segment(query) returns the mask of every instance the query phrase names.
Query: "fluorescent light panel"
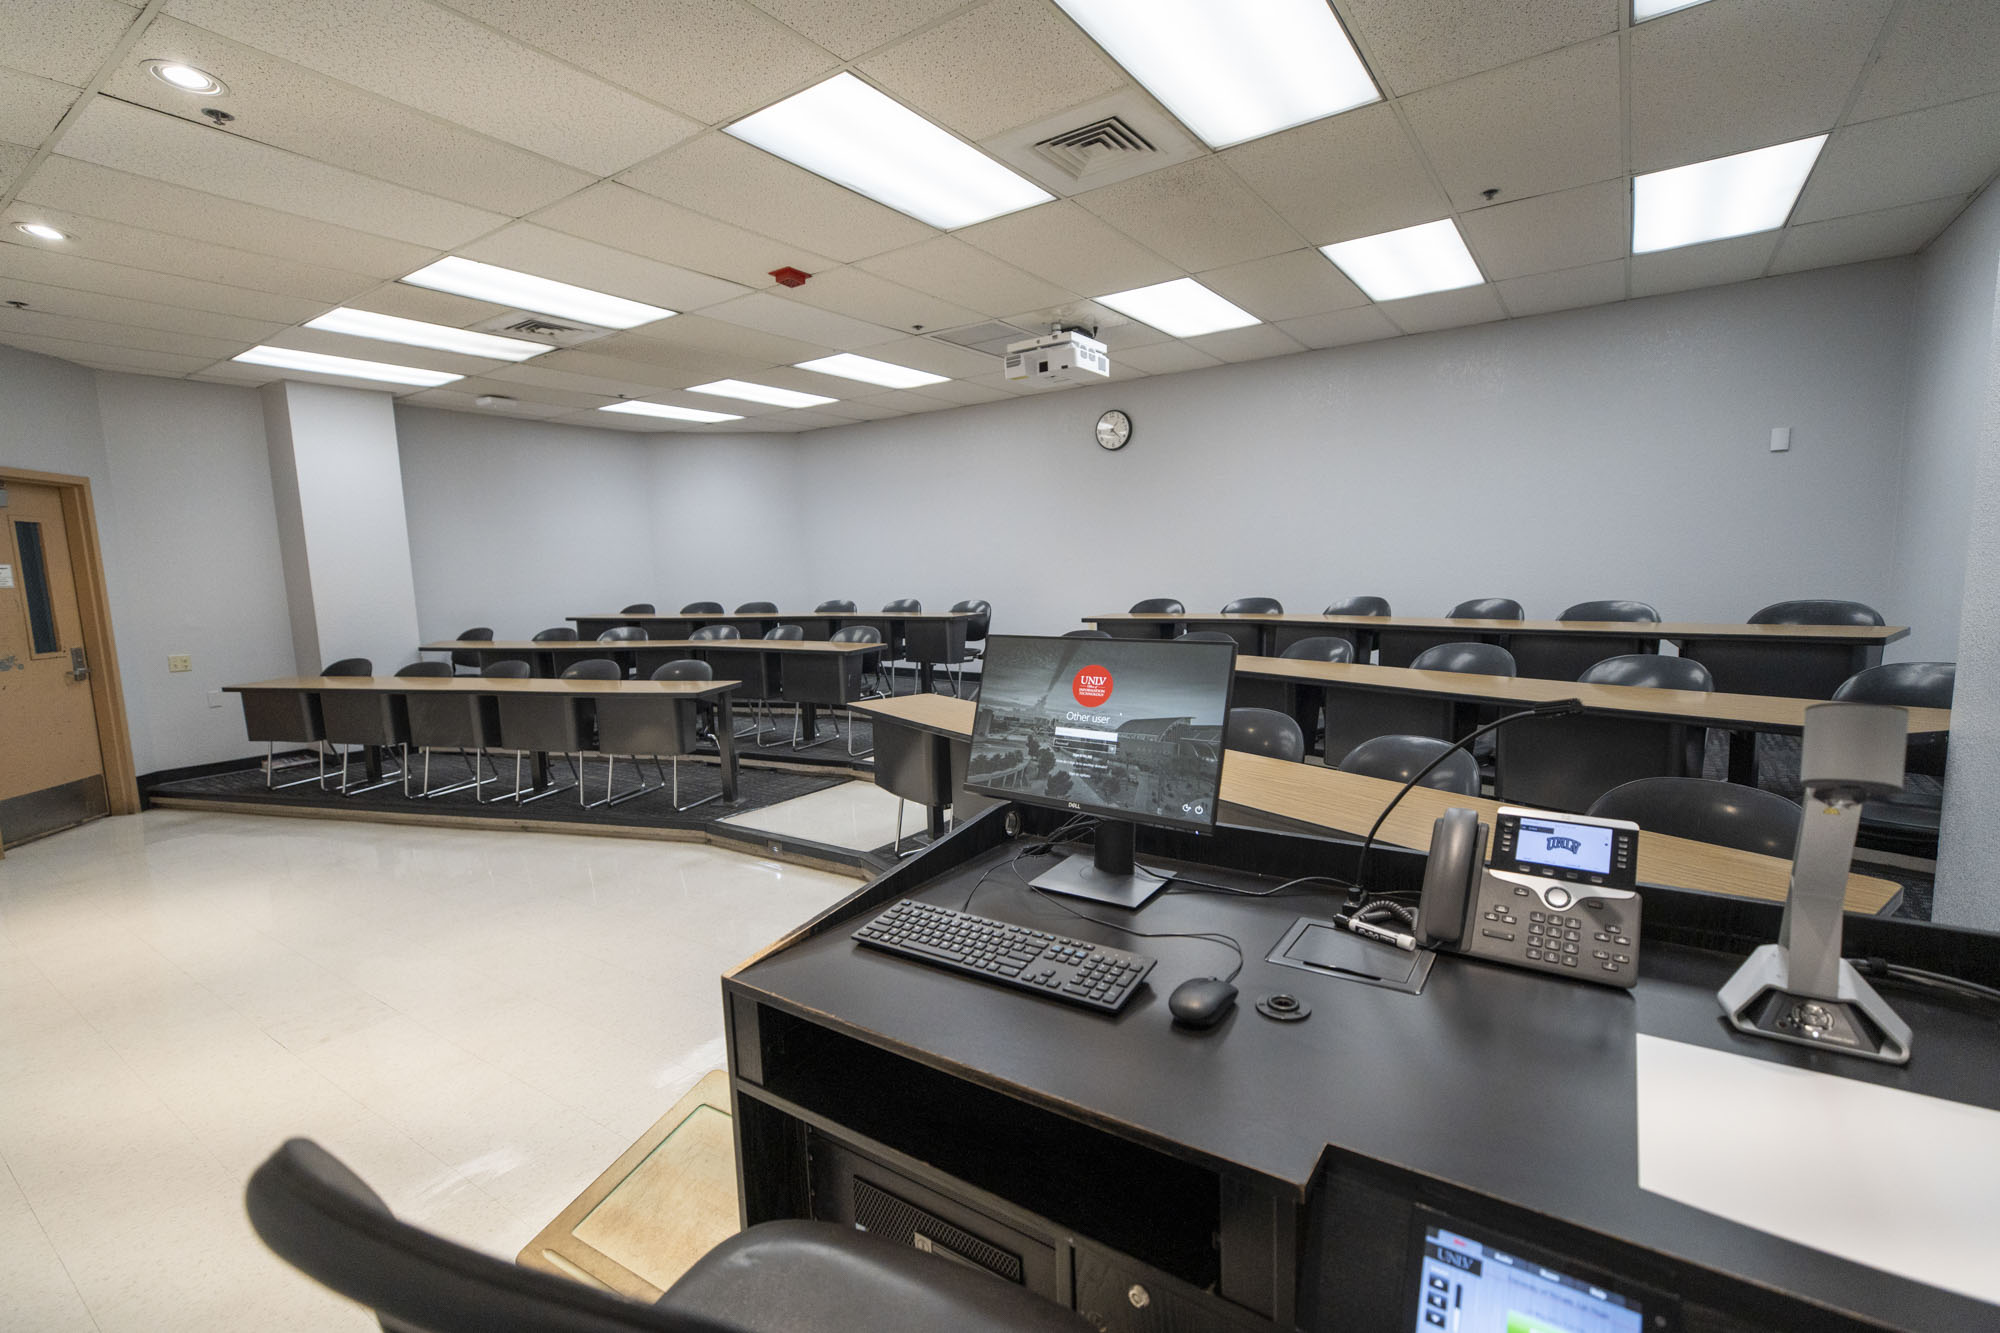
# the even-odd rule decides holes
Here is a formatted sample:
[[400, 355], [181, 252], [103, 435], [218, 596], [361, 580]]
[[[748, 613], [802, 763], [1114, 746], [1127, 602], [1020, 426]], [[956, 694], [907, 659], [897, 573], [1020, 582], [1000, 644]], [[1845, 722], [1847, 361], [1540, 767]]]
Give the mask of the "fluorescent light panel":
[[451, 255], [406, 276], [402, 282], [497, 304], [577, 320], [602, 327], [626, 329], [673, 316], [673, 311], [577, 286]]
[[343, 307], [339, 307], [305, 323], [307, 328], [483, 357], [518, 362], [555, 349], [549, 345]]
[[394, 364], [260, 345], [232, 358], [236, 362], [346, 377], [424, 387], [434, 387], [462, 379], [460, 375]]
[[1327, 0], [1258, 0], [1253, 4], [1218, 4], [1211, 0], [1057, 0], [1058, 5], [1094, 40], [1210, 147], [1218, 149], [1380, 100], [1381, 95]]
[[946, 377], [850, 353], [843, 353], [795, 364], [797, 368], [891, 388], [905, 389], [946, 382]]
[[602, 406], [598, 410], [695, 422], [710, 423], [741, 420], [741, 416], [737, 415], [641, 401], [626, 401]]
[[845, 71], [726, 127], [725, 132], [848, 188], [946, 231], [1052, 200], [1051, 194]]
[[1632, 0], [1632, 20], [1635, 24], [1708, 2], [1706, 0]]
[[734, 398], [786, 408], [801, 408], [839, 401], [834, 398], [732, 379], [725, 379], [702, 385], [690, 386], [689, 391]]
[[1322, 247], [1321, 251], [1373, 300], [1380, 302], [1479, 285], [1485, 280], [1451, 219], [1443, 220]]
[[1775, 229], [1784, 225], [1827, 137], [1818, 136], [1635, 177], [1632, 252], [1641, 254]]
[[1095, 298], [1098, 302], [1175, 337], [1189, 337], [1258, 324], [1258, 319], [1191, 278], [1184, 278]]

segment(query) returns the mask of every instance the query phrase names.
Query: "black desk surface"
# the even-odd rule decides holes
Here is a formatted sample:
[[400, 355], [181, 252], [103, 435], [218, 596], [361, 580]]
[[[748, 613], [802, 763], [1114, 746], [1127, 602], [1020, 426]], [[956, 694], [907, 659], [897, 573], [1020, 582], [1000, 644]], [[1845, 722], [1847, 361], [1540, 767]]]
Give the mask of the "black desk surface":
[[[1619, 1240], [1902, 1327], [1944, 1329], [2000, 1327], [1997, 1308], [1835, 1258], [1641, 1190], [1637, 1184], [1635, 1034], [1642, 1033], [2000, 1109], [2000, 1041], [1989, 1016], [1898, 988], [1891, 1000], [1919, 1034], [1915, 1062], [1900, 1070], [1737, 1037], [1723, 1026], [1714, 994], [1737, 960], [1720, 954], [1650, 946], [1631, 994], [1443, 955], [1418, 997], [1264, 963], [1263, 958], [1297, 916], [1329, 917], [1337, 899], [1312, 889], [1261, 901], [1203, 893], [1166, 893], [1129, 919], [1140, 931], [1221, 930], [1236, 936], [1247, 954], [1237, 1009], [1209, 1034], [1170, 1027], [1165, 998], [1186, 977], [1226, 975], [1236, 960], [1226, 947], [1192, 939], [1142, 939], [1076, 918], [1026, 888], [1007, 864], [1015, 849], [1008, 844], [940, 874], [915, 896], [957, 908], [983, 874], [971, 911], [1158, 956], [1150, 982], [1122, 1014], [1111, 1018], [862, 949], [848, 933], [881, 908], [861, 895], [812, 934], [747, 965], [730, 980], [761, 998], [920, 1061], [1222, 1172], [1260, 1179], [1302, 1199], [1329, 1145], [1512, 1203]], [[1281, 1025], [1253, 1012], [1253, 1001], [1275, 991], [1291, 991], [1313, 1007], [1308, 1021]], [[1834, 1171], [1843, 1152], [1893, 1151], [1899, 1127], [1886, 1123], [1875, 1140], [1822, 1146]], [[1271, 883], [1210, 866], [1188, 866], [1191, 876], [1249, 886]], [[1757, 1108], [1716, 1106], [1716, 1116], [1756, 1116]], [[1029, 857], [1018, 866], [1030, 878], [1051, 860]], [[1124, 916], [1117, 909], [1079, 904], [1106, 921]]]

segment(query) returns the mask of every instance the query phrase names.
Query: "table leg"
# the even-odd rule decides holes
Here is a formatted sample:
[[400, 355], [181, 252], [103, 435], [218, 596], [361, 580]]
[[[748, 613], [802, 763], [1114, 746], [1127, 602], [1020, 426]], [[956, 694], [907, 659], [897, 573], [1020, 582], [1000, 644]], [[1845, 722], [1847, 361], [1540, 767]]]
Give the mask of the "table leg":
[[817, 710], [818, 704], [810, 702], [799, 703], [800, 715], [799, 729], [802, 745], [810, 745], [816, 741], [818, 721]]
[[1745, 731], [1732, 731], [1726, 733], [1729, 749], [1727, 775], [1729, 781], [1741, 785], [1754, 787], [1758, 785], [1759, 771], [1757, 748], [1757, 733]]
[[929, 693], [933, 690], [934, 680], [934, 672], [933, 665], [928, 659], [918, 661], [917, 666], [918, 693]]
[[365, 770], [369, 781], [373, 783], [382, 781], [382, 763], [383, 747], [371, 744], [365, 747]]
[[532, 789], [539, 791], [550, 786], [550, 757], [547, 751], [534, 751], [532, 761]]
[[738, 797], [738, 766], [734, 732], [732, 693], [723, 693], [717, 701], [715, 731], [721, 758], [722, 793], [725, 800], [734, 803]]

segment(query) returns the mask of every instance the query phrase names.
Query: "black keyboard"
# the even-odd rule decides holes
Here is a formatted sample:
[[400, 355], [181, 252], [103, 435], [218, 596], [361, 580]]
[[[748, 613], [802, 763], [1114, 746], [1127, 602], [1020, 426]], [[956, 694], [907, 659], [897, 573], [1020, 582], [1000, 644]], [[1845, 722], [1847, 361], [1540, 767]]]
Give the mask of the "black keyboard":
[[869, 947], [1103, 1012], [1118, 1013], [1156, 964], [1153, 958], [908, 899], [902, 900], [853, 933], [852, 939]]

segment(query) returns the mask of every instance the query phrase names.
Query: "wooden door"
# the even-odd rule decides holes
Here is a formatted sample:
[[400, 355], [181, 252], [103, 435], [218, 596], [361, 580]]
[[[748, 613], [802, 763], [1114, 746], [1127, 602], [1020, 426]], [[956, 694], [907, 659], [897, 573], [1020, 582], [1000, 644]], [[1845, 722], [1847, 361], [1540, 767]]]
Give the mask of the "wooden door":
[[0, 508], [0, 836], [9, 846], [107, 813], [107, 797], [99, 732], [84, 650], [83, 628], [61, 495], [55, 487], [12, 481], [5, 483], [6, 505]]

